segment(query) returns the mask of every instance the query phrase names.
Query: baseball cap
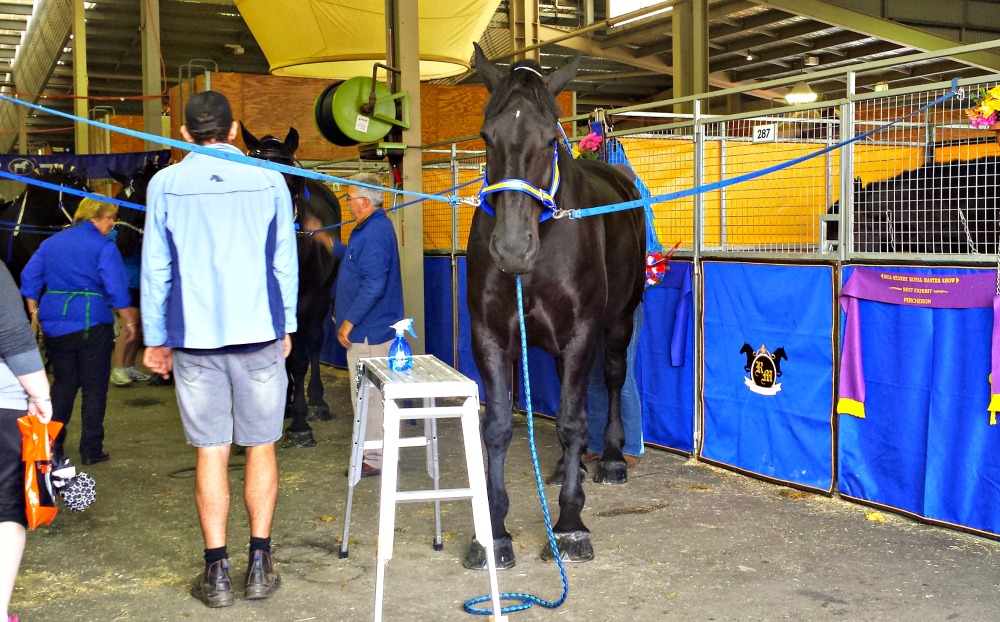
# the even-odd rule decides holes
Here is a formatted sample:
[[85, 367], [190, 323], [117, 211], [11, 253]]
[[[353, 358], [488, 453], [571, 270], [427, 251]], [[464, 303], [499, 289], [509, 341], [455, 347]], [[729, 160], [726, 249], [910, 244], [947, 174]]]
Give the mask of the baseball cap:
[[231, 109], [228, 101], [223, 94], [213, 91], [205, 91], [194, 94], [185, 106], [185, 124], [189, 132], [219, 129], [228, 129], [233, 121]]

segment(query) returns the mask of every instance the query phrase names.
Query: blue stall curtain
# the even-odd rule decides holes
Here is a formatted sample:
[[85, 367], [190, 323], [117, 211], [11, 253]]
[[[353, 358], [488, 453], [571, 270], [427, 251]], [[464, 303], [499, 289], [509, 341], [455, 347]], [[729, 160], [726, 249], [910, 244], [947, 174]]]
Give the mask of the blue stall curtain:
[[670, 262], [665, 277], [659, 284], [646, 290], [644, 297], [644, 318], [636, 358], [636, 375], [642, 406], [643, 436], [647, 443], [687, 454], [693, 452], [694, 436], [694, 345], [693, 341], [694, 321], [692, 311], [692, 263]]
[[[919, 518], [1000, 535], [1000, 452], [996, 451], [998, 429], [989, 425], [986, 409], [990, 394], [991, 338], [995, 325], [992, 305], [972, 308], [938, 308], [856, 298], [857, 304], [845, 319], [845, 324], [857, 319], [858, 348], [863, 358], [864, 418], [841, 416], [838, 428], [838, 488], [843, 496], [895, 509]], [[995, 291], [995, 273], [991, 270], [915, 267], [879, 267], [879, 273], [944, 279], [959, 276], [961, 281], [992, 280], [991, 293]], [[844, 276], [846, 285], [858, 271], [868, 268], [847, 268]], [[935, 289], [947, 289], [925, 279]]]
[[833, 439], [834, 271], [830, 266], [805, 266], [704, 262], [704, 408], [702, 458], [781, 482], [827, 491], [833, 488], [834, 443]]

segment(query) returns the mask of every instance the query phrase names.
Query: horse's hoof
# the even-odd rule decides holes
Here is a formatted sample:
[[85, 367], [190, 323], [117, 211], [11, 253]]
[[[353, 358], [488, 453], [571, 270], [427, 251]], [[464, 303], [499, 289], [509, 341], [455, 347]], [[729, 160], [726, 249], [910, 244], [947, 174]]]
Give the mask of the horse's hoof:
[[[594, 560], [594, 553], [589, 532], [585, 531], [554, 534], [560, 557], [564, 563], [588, 562]], [[540, 556], [543, 561], [556, 561], [550, 545], [546, 543], [541, 552]]]
[[[512, 538], [508, 536], [494, 541], [494, 554], [496, 567], [499, 571], [513, 568], [516, 563], [512, 542]], [[486, 548], [474, 538], [462, 563], [466, 569], [481, 570], [487, 570]]]
[[329, 409], [326, 405], [310, 406], [308, 408], [307, 420], [312, 421], [330, 421], [335, 417], [330, 413]]
[[289, 431], [285, 432], [282, 444], [282, 448], [300, 448], [313, 447], [317, 445], [316, 441], [311, 430], [303, 431]]
[[628, 479], [627, 472], [627, 465], [625, 461], [602, 461], [598, 463], [592, 480], [597, 483], [608, 484], [622, 484], [626, 483]]

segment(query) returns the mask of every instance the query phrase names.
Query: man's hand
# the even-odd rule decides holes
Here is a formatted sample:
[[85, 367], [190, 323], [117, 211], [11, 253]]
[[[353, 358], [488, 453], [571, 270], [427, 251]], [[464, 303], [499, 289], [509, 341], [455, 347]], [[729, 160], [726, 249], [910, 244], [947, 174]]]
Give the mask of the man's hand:
[[143, 358], [143, 364], [153, 372], [159, 374], [165, 379], [169, 379], [169, 374], [172, 370], [172, 349], [162, 346], [147, 346], [144, 351]]
[[345, 348], [350, 348], [352, 342], [350, 340], [350, 334], [354, 326], [350, 321], [344, 320], [337, 332], [338, 342]]
[[286, 359], [290, 354], [292, 349], [292, 345], [291, 338], [289, 334], [285, 334], [283, 340], [283, 354]]
[[326, 249], [327, 253], [332, 253], [333, 241], [329, 230], [322, 230], [323, 224], [319, 219], [312, 215], [299, 214], [303, 232], [310, 232], [312, 240], [321, 245]]

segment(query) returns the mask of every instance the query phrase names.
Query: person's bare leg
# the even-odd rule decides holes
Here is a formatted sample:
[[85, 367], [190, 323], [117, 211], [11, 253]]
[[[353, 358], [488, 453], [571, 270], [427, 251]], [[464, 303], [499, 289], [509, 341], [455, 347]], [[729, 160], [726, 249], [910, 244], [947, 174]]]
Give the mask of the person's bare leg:
[[275, 446], [271, 444], [247, 448], [246, 455], [245, 490], [245, 500], [250, 522], [251, 549], [245, 579], [245, 597], [249, 600], [263, 599], [271, 596], [280, 584], [280, 578], [274, 568], [269, 549], [269, 545], [259, 549], [254, 548], [254, 539], [265, 539], [269, 541], [278, 489], [278, 473]]
[[142, 338], [142, 333], [141, 328], [136, 333], [136, 338], [131, 341], [125, 341], [121, 362], [123, 367], [134, 367]]
[[278, 492], [278, 470], [274, 443], [266, 445], [246, 448], [246, 464], [244, 497], [249, 517], [251, 537], [262, 538], [270, 537], [273, 518]]
[[226, 545], [226, 535], [230, 496], [229, 487], [228, 464], [230, 445], [197, 448], [195, 496], [198, 513], [206, 549], [218, 548]]
[[26, 537], [25, 528], [17, 522], [0, 522], [0, 551], [4, 551], [0, 558], [0, 619], [7, 620], [9, 604], [25, 545]]

